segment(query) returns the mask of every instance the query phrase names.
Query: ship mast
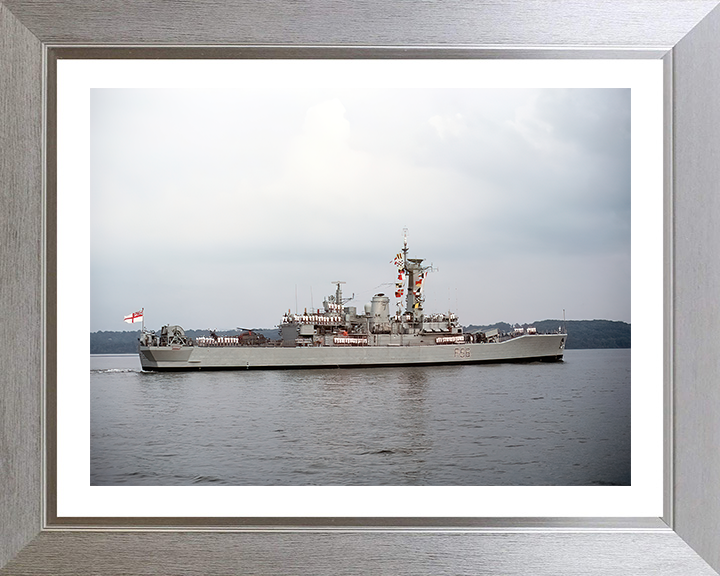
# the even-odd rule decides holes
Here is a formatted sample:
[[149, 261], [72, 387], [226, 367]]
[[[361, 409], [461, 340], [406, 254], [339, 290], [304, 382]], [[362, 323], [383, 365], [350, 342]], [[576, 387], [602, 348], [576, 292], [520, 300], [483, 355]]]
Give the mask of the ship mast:
[[342, 299], [342, 293], [341, 284], [345, 284], [347, 282], [341, 281], [334, 281], [330, 283], [337, 285], [336, 286], [336, 289], [335, 300], [339, 307], [340, 311], [342, 311], [343, 300]]
[[[430, 268], [429, 266], [423, 267], [422, 265], [423, 259], [414, 259], [408, 258], [407, 233], [407, 229], [403, 229], [404, 241], [402, 252], [403, 254], [403, 265], [407, 280], [406, 313], [411, 314], [414, 322], [420, 321], [423, 311], [422, 305], [424, 301], [420, 295], [422, 278], [421, 275]], [[420, 279], [420, 288], [416, 289], [416, 284]]]

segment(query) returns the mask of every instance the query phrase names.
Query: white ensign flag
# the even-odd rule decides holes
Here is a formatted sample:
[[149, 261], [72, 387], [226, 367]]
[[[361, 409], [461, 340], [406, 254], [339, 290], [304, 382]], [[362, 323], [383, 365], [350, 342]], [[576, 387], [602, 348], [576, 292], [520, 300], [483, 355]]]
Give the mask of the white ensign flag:
[[124, 321], [128, 323], [134, 323], [142, 320], [143, 316], [143, 310], [136, 312], [124, 317]]

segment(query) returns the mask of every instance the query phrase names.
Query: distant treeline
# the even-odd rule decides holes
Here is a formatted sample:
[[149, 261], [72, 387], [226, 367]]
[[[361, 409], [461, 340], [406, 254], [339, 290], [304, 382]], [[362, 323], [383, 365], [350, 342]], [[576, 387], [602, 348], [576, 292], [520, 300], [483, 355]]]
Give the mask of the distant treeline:
[[[545, 320], [527, 324], [520, 324], [525, 328], [533, 325], [539, 333], [556, 331], [564, 325], [568, 335], [566, 349], [624, 348], [631, 348], [631, 325], [620, 321], [598, 320], [575, 320], [563, 322], [562, 320]], [[486, 331], [495, 328], [502, 332], [511, 332], [514, 326], [503, 322], [486, 326], [468, 326], [465, 331], [470, 332], [478, 330]]]
[[[573, 320], [564, 323], [568, 335], [566, 349], [610, 348], [631, 348], [631, 325], [625, 322], [602, 320]], [[137, 343], [140, 335], [139, 331], [99, 331], [90, 334], [90, 354], [121, 354], [137, 352]], [[555, 331], [564, 324], [562, 320], [545, 320], [529, 324], [523, 324], [522, 327], [534, 326], [539, 333]], [[512, 324], [501, 322], [493, 325], [479, 326], [472, 325], [464, 328], [466, 332], [481, 330], [497, 329], [502, 332], [510, 332], [514, 329]], [[270, 339], [279, 339], [278, 328], [252, 330]], [[194, 339], [200, 336], [210, 336], [209, 330], [187, 330], [186, 335]], [[239, 334], [235, 329], [230, 331], [216, 331], [217, 336], [233, 336]]]

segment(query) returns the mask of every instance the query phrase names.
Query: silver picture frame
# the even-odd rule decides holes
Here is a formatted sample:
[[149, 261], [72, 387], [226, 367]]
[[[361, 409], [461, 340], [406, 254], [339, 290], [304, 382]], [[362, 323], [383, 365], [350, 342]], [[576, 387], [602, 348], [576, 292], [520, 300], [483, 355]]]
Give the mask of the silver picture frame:
[[[717, 385], [720, 267], [716, 255], [720, 232], [714, 221], [720, 173], [720, 25], [719, 0], [616, 1], [611, 3], [504, 0], [500, 2], [462, 0], [452, 4], [431, 2], [295, 3], [247, 1], [172, 3], [155, 0], [94, 0], [38, 3], [31, 0], [0, 0], [0, 338], [0, 574], [227, 574], [231, 573], [554, 574], [713, 575], [720, 569], [720, 391]], [[65, 519], [55, 515], [54, 472], [55, 405], [52, 384], [55, 366], [54, 217], [55, 211], [54, 66], [58, 58], [238, 57], [332, 58], [343, 57], [522, 58], [647, 58], [663, 60], [665, 73], [664, 357], [665, 417], [664, 515], [660, 518], [459, 518], [189, 519], [145, 518]]]

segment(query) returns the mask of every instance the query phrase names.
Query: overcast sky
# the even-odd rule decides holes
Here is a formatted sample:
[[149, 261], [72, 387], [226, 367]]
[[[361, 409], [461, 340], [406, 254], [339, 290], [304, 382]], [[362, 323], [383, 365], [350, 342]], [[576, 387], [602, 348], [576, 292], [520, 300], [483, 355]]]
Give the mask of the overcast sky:
[[345, 281], [345, 294], [359, 310], [377, 292], [393, 295], [396, 273], [391, 261], [402, 246], [402, 229], [407, 228], [411, 257], [423, 258], [436, 269], [425, 280], [426, 312], [456, 311], [462, 324], [521, 323], [553, 318], [584, 319], [630, 320], [630, 89], [552, 89], [544, 90], [408, 89], [355, 91], [210, 91], [131, 89], [93, 89], [91, 96], [91, 331], [134, 329], [122, 317], [144, 307], [148, 329], [168, 323], [194, 328], [274, 327], [287, 310], [318, 308], [337, 280]]

